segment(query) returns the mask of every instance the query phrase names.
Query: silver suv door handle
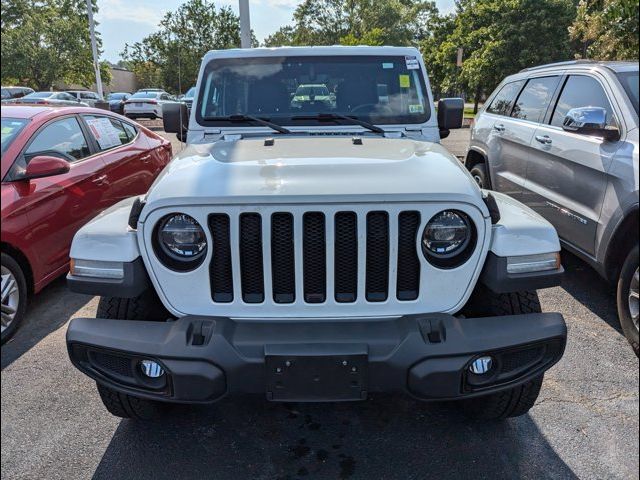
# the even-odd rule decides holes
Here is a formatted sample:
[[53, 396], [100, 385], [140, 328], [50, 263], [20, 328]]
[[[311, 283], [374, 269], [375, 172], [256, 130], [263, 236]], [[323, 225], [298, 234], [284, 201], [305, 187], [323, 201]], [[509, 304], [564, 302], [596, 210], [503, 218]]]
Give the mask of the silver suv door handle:
[[499, 132], [504, 132], [505, 130], [505, 126], [501, 124], [496, 124], [498, 125], [494, 125], [493, 129]]
[[535, 140], [542, 144], [547, 145], [548, 145], [552, 144], [552, 140], [549, 136], [545, 135], [544, 136], [540, 135], [536, 135], [538, 136], [535, 136]]

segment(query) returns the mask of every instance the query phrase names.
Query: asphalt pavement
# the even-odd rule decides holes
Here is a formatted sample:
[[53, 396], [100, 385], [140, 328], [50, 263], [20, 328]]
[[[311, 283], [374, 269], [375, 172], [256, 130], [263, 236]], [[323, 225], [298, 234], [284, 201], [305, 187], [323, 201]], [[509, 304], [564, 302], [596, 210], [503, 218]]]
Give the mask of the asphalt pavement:
[[[402, 396], [376, 395], [364, 402], [348, 404], [273, 404], [260, 396], [232, 397], [210, 406], [175, 407], [173, 416], [163, 421], [143, 424], [110, 416], [102, 406], [93, 383], [70, 365], [63, 338], [70, 318], [95, 315], [98, 298], [70, 293], [61, 278], [33, 299], [23, 326], [12, 340], [1, 348], [1, 471], [3, 479], [200, 479], [318, 479], [529, 478], [541, 479], [576, 478], [638, 478], [638, 386], [638, 361], [620, 331], [612, 290], [588, 266], [569, 254], [562, 254], [567, 273], [563, 286], [539, 292], [544, 311], [559, 311], [564, 315], [569, 327], [569, 341], [564, 359], [548, 373], [539, 401], [528, 415], [496, 424], [468, 423], [451, 405], [421, 403]], [[464, 154], [469, 130], [460, 130], [444, 142], [455, 153]]]

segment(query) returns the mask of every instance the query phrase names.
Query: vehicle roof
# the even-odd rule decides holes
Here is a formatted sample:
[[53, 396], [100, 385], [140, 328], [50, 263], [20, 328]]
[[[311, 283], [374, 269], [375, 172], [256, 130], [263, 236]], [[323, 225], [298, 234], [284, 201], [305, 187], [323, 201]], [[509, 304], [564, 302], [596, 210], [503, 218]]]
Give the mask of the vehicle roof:
[[578, 60], [573, 60], [540, 65], [538, 66], [526, 68], [520, 71], [520, 73], [541, 70], [557, 68], [564, 68], [574, 66], [605, 67], [616, 72], [621, 71], [637, 70], [639, 67], [639, 62], [629, 61], [602, 61], [583, 59]]
[[240, 58], [263, 57], [302, 56], [316, 56], [367, 55], [376, 56], [393, 55], [400, 56], [407, 55], [416, 56], [420, 55], [418, 50], [414, 47], [376, 46], [345, 46], [335, 45], [333, 46], [314, 46], [292, 47], [275, 47], [277, 48], [263, 47], [244, 49], [238, 48], [234, 49], [218, 50], [211, 50], [202, 58], [204, 63], [216, 58]]
[[112, 114], [107, 110], [80, 106], [48, 105], [12, 105], [2, 105], [1, 110], [1, 117], [7, 118], [33, 119], [37, 117], [52, 117], [61, 112], [65, 114], [86, 113]]
[[5, 89], [9, 89], [16, 88], [34, 90], [30, 87], [13, 85], [2, 85], [1, 88]]

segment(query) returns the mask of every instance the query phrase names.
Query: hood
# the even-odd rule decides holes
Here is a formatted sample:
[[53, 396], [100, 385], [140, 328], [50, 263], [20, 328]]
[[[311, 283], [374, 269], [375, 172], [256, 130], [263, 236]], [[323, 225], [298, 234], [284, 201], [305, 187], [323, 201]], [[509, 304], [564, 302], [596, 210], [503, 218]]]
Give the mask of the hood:
[[154, 183], [147, 197], [147, 202], [159, 206], [200, 203], [315, 203], [367, 201], [419, 201], [438, 200], [461, 201], [478, 205], [482, 203], [481, 192], [462, 164], [439, 144], [402, 138], [396, 139], [368, 136], [357, 138], [361, 143], [348, 136], [311, 136], [289, 137], [275, 134], [271, 145], [264, 137], [191, 145], [176, 156]]

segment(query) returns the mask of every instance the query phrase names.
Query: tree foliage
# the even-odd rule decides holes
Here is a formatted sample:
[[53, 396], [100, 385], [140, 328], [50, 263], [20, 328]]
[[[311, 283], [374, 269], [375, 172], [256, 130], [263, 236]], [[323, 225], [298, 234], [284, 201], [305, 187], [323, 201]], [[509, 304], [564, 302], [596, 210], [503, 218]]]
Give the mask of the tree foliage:
[[[1, 75], [3, 84], [16, 83], [42, 90], [51, 88], [54, 83], [61, 81], [68, 84], [78, 84], [88, 87], [93, 84], [95, 80], [86, 6], [85, 0], [2, 0], [1, 15]], [[108, 84], [111, 78], [107, 63], [102, 63], [101, 68], [103, 83]], [[101, 42], [97, 34], [97, 42], [100, 50]], [[98, 11], [94, 1], [94, 12]]]
[[228, 6], [217, 9], [213, 1], [203, 0], [189, 0], [174, 11], [166, 13], [159, 25], [159, 29], [142, 40], [131, 45], [127, 44], [122, 55], [125, 64], [134, 72], [141, 87], [162, 87], [172, 92], [183, 92], [196, 82], [200, 63], [206, 52], [213, 49], [226, 49], [240, 46], [240, 36], [239, 19]]
[[283, 27], [265, 39], [265, 46], [302, 45], [333, 45], [337, 44], [352, 45], [364, 44], [371, 45], [415, 45], [426, 36], [429, 19], [437, 13], [435, 2], [423, 0], [304, 0], [296, 9], [293, 15], [293, 25]]
[[581, 0], [578, 5], [576, 17], [569, 30], [572, 39], [578, 42], [579, 50], [575, 55], [579, 58], [591, 58], [605, 60], [632, 60], [638, 58], [640, 32], [639, 31], [639, 5], [637, 0]]
[[[431, 72], [440, 72], [440, 88], [444, 91], [455, 89], [471, 93], [477, 102], [484, 93], [488, 93], [506, 76], [527, 67], [571, 58], [571, 47], [568, 29], [575, 17], [575, 5], [573, 0], [457, 0], [455, 17], [441, 19], [440, 26], [421, 46]], [[457, 48], [464, 48], [464, 61], [459, 69], [455, 67]]]

